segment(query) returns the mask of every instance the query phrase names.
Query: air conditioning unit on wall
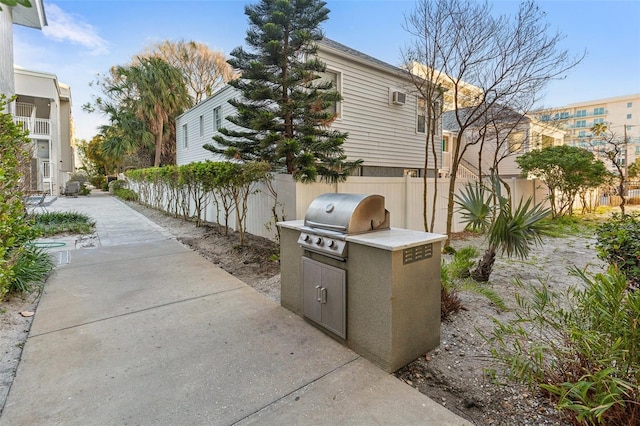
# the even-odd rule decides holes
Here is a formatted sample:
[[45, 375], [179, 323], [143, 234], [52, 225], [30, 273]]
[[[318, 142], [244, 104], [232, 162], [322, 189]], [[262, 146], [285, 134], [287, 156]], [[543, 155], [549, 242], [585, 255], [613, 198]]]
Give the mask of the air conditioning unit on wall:
[[401, 92], [394, 91], [392, 94], [392, 103], [396, 105], [404, 105], [406, 102], [406, 94]]

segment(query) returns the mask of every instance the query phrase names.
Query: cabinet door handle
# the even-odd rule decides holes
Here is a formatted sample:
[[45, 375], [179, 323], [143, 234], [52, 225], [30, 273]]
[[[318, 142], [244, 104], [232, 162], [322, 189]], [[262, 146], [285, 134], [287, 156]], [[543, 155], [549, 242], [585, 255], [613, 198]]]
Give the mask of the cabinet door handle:
[[322, 287], [319, 285], [318, 285], [315, 287], [316, 291], [316, 300], [317, 302], [321, 302], [321, 297]]
[[327, 289], [325, 288], [321, 288], [321, 302], [322, 304], [326, 304], [327, 302]]

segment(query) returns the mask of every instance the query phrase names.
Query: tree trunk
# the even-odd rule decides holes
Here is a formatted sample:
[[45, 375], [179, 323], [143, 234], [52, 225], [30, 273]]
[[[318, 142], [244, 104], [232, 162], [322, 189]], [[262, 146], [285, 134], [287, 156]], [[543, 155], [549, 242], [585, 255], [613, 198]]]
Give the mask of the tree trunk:
[[478, 262], [476, 269], [471, 272], [471, 276], [475, 281], [480, 282], [488, 282], [493, 266], [495, 262], [496, 252], [496, 246], [489, 246], [486, 250], [482, 258]]
[[155, 136], [155, 150], [154, 167], [159, 167], [160, 165], [162, 153], [162, 149], [163, 129], [163, 125], [164, 124], [160, 123], [158, 132]]

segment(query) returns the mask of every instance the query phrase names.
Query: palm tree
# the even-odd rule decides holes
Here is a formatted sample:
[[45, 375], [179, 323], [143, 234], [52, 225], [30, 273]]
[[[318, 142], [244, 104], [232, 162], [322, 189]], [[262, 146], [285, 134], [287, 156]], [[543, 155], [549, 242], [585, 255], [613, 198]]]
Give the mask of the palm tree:
[[456, 195], [456, 202], [462, 215], [462, 222], [467, 224], [465, 229], [485, 233], [488, 238], [488, 246], [478, 263], [476, 269], [471, 272], [471, 276], [475, 281], [482, 282], [488, 281], [494, 264], [497, 251], [510, 257], [526, 258], [529, 254], [532, 245], [539, 243], [547, 228], [547, 224], [541, 221], [550, 214], [550, 210], [539, 204], [532, 206], [532, 199], [520, 200], [515, 210], [509, 197], [502, 196], [501, 189], [503, 183], [494, 171], [491, 177], [491, 188], [487, 188], [480, 183], [468, 184], [461, 195]]
[[110, 90], [125, 95], [120, 107], [131, 110], [138, 119], [145, 122], [149, 132], [153, 135], [155, 148], [154, 166], [159, 167], [164, 149], [163, 144], [165, 135], [170, 127], [169, 124], [179, 113], [192, 106], [192, 102], [187, 90], [184, 76], [179, 70], [158, 57], [149, 57], [147, 58], [138, 58], [138, 62], [132, 65], [116, 67], [115, 72], [120, 81]]

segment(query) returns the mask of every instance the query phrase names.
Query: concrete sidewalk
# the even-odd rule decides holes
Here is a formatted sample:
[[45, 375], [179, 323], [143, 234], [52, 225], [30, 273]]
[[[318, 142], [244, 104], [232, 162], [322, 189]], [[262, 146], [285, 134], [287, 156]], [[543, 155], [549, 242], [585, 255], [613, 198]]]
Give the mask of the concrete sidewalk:
[[114, 198], [94, 195], [87, 198], [59, 199], [48, 208], [82, 211], [96, 218], [99, 243], [96, 249], [68, 250], [68, 264], [61, 265], [45, 286], [16, 376], [0, 420], [1, 425], [109, 425], [132, 424], [148, 425], [313, 424], [382, 424], [461, 425], [469, 423], [331, 339], [312, 326], [174, 240], [169, 233]]

